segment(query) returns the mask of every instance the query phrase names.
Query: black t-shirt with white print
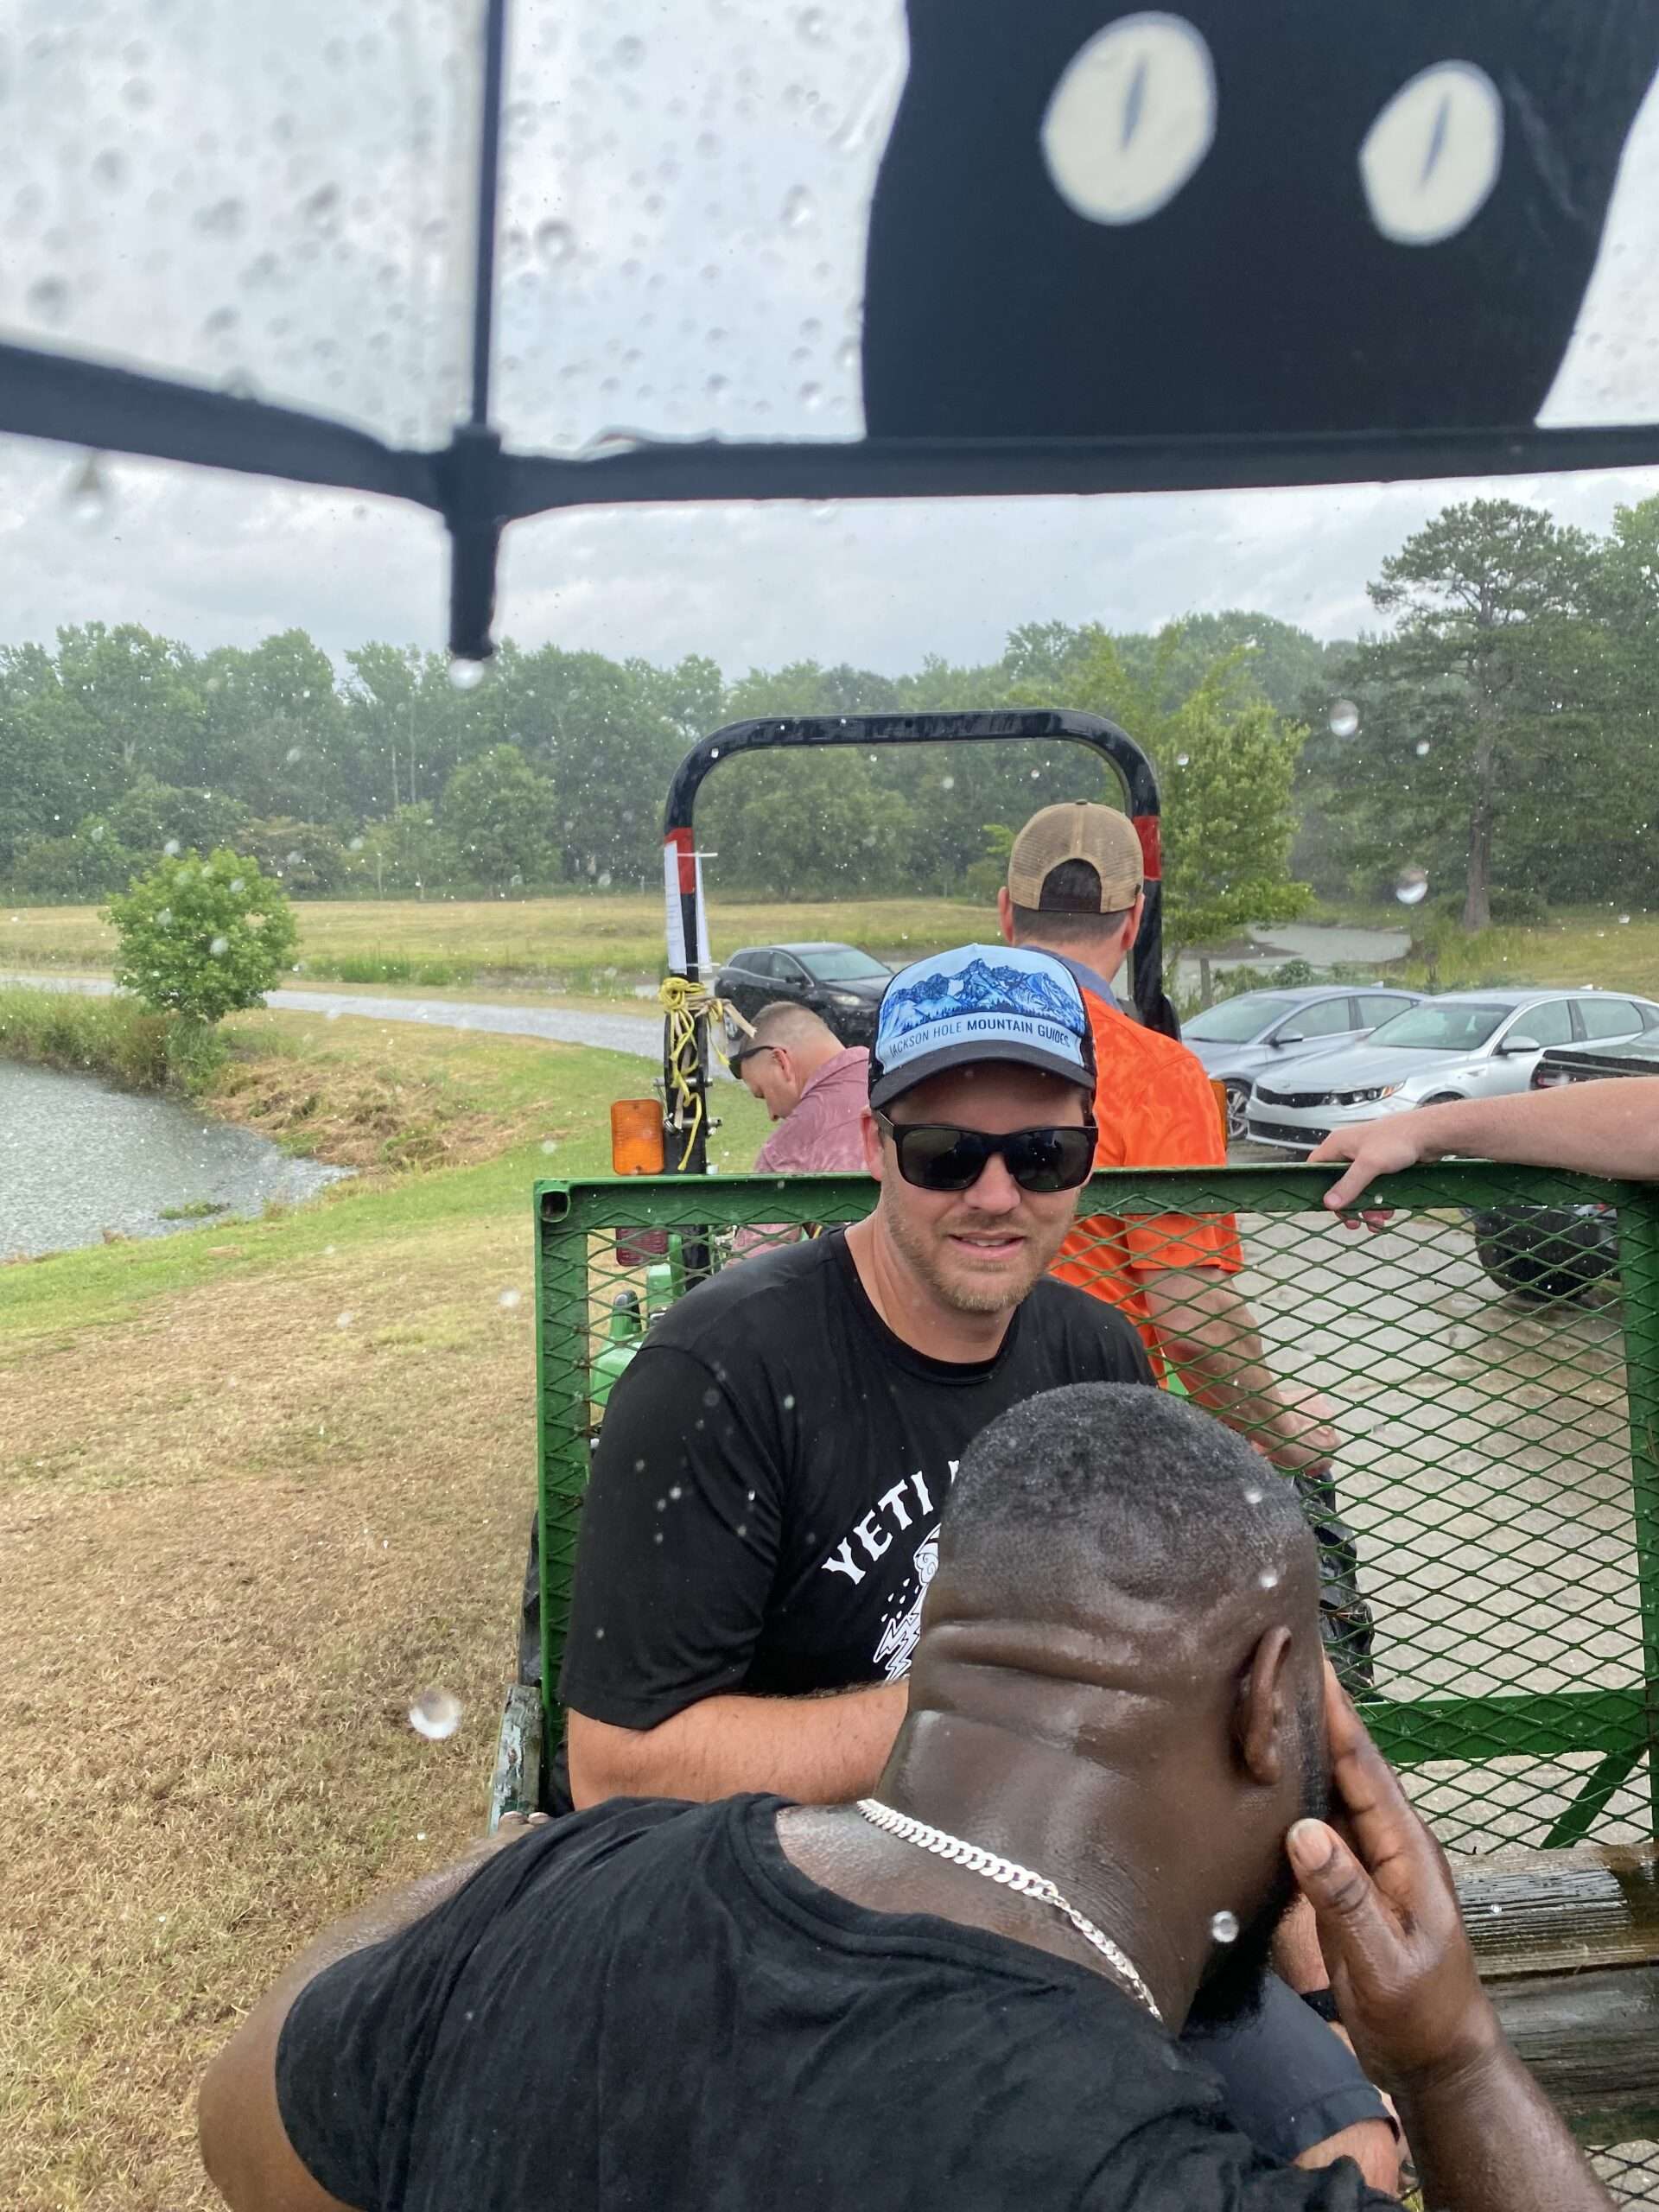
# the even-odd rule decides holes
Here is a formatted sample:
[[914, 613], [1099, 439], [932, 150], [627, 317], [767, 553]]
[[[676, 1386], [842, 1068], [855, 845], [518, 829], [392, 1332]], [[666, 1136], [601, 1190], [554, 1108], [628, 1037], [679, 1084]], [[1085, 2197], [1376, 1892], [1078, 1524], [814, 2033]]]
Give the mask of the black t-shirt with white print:
[[561, 1696], [575, 1712], [613, 1725], [648, 1729], [709, 1694], [799, 1695], [903, 1677], [917, 1642], [922, 1599], [935, 1568], [939, 1510], [966, 1446], [998, 1414], [1039, 1392], [1071, 1382], [1154, 1381], [1139, 1336], [1113, 1309], [1065, 1285], [1044, 1278], [1013, 1317], [999, 1354], [985, 1363], [949, 1363], [919, 1355], [887, 1328], [864, 1292], [842, 1232], [747, 1259], [690, 1292], [658, 1321], [609, 1399], [582, 1518]]

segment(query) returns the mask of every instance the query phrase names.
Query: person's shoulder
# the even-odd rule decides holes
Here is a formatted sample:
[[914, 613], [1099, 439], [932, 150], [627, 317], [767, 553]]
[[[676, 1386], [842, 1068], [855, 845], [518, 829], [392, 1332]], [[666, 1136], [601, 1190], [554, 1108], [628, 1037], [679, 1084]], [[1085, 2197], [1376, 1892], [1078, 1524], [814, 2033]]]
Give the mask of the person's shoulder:
[[1097, 1052], [1103, 1048], [1117, 1061], [1134, 1061], [1166, 1080], [1187, 1081], [1206, 1087], [1210, 1080], [1201, 1063], [1185, 1043], [1134, 1020], [1117, 1007], [1109, 1007], [1090, 994], [1090, 1008], [1096, 1029]]
[[1103, 1352], [1115, 1370], [1113, 1379], [1151, 1378], [1139, 1332], [1115, 1305], [1067, 1282], [1046, 1274], [1033, 1287], [1026, 1302], [1029, 1319], [1039, 1340], [1065, 1344], [1071, 1354], [1081, 1353], [1090, 1364]]

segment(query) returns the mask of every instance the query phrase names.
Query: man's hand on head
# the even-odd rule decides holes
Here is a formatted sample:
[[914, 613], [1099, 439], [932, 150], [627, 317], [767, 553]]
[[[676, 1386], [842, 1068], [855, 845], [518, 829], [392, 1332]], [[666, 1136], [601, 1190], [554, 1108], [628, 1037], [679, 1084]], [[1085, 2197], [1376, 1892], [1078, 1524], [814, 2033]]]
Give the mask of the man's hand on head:
[[1327, 1662], [1325, 1694], [1333, 1796], [1333, 1822], [1300, 1821], [1290, 1830], [1286, 1847], [1300, 1888], [1311, 1904], [1341, 2018], [1369, 2074], [1396, 2092], [1481, 2063], [1501, 2041], [1495, 2014], [1481, 1986], [1446, 1860], [1370, 1738]]

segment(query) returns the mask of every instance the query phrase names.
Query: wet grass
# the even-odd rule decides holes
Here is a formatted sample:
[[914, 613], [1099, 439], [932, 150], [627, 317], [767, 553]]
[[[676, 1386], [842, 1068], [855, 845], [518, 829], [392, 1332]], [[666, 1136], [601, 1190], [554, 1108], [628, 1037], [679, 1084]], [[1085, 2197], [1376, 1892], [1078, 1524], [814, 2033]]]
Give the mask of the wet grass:
[[[0, 1950], [0, 2202], [11, 2212], [194, 2212], [217, 2202], [195, 2164], [192, 2098], [202, 2066], [245, 2007], [319, 1925], [374, 1889], [443, 1862], [482, 1824], [499, 1699], [513, 1670], [518, 1589], [534, 1479], [531, 1186], [538, 1178], [604, 1171], [610, 1098], [642, 1090], [645, 1064], [620, 1055], [468, 1033], [393, 1032], [371, 1020], [259, 1014], [229, 1024], [243, 1117], [320, 1150], [386, 1143], [379, 1117], [434, 1133], [437, 1165], [395, 1155], [307, 1208], [0, 1268], [0, 1554], [7, 1558], [7, 1666], [0, 1674], [0, 1847], [9, 1874]], [[410, 1699], [436, 1683], [461, 1696], [467, 1717], [450, 1742], [424, 1743], [405, 1722]], [[722, 1091], [716, 1157], [747, 1166], [766, 1128], [754, 1101]]]
[[[299, 903], [302, 976], [294, 979], [461, 987], [489, 983], [563, 984], [566, 988], [623, 993], [663, 972], [664, 929], [661, 895], [616, 893], [523, 901], [345, 901]], [[989, 909], [941, 899], [891, 899], [853, 902], [734, 904], [717, 900], [710, 908], [710, 941], [718, 957], [747, 944], [829, 938], [852, 941], [879, 956], [898, 960], [957, 943], [995, 928]], [[113, 961], [114, 935], [92, 907], [7, 907], [0, 912], [0, 971], [56, 969], [63, 973], [108, 971]]]

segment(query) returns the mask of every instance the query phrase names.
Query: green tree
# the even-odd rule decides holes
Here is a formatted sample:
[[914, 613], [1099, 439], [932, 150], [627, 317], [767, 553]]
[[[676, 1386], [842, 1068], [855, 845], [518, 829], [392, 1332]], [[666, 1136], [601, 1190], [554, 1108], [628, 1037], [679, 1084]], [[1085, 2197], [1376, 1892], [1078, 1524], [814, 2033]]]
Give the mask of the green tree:
[[1545, 794], [1559, 807], [1570, 761], [1582, 766], [1606, 742], [1605, 661], [1588, 613], [1594, 549], [1580, 531], [1558, 527], [1543, 512], [1508, 500], [1479, 500], [1448, 507], [1386, 561], [1370, 594], [1379, 611], [1395, 619], [1392, 634], [1361, 644], [1348, 661], [1342, 679], [1361, 709], [1359, 738], [1344, 754], [1323, 745], [1332, 801], [1352, 828], [1356, 856], [1379, 866], [1408, 861], [1463, 882], [1465, 928], [1488, 926], [1493, 884], [1513, 880], [1516, 833]]
[[115, 981], [154, 1010], [176, 1013], [194, 1024], [211, 1025], [230, 1013], [258, 1005], [290, 965], [298, 943], [294, 918], [282, 887], [262, 874], [256, 861], [222, 847], [204, 861], [194, 851], [164, 860], [110, 903], [103, 916], [119, 933]]
[[461, 868], [467, 879], [502, 888], [544, 884], [557, 873], [558, 844], [554, 791], [549, 781], [531, 766], [518, 747], [502, 743], [457, 769], [444, 789], [441, 810], [442, 825], [458, 849]]
[[1160, 635], [1159, 656], [1144, 676], [1131, 676], [1114, 639], [1097, 629], [1068, 679], [1063, 704], [1104, 715], [1132, 734], [1154, 760], [1160, 785], [1165, 961], [1170, 974], [1182, 950], [1225, 939], [1252, 922], [1290, 920], [1306, 910], [1310, 892], [1288, 874], [1288, 855], [1296, 824], [1291, 788], [1306, 733], [1258, 696], [1240, 696], [1236, 655], [1224, 653], [1209, 663], [1200, 679], [1172, 709], [1160, 702], [1169, 691], [1167, 664], [1182, 648], [1182, 626], [1172, 626]]

